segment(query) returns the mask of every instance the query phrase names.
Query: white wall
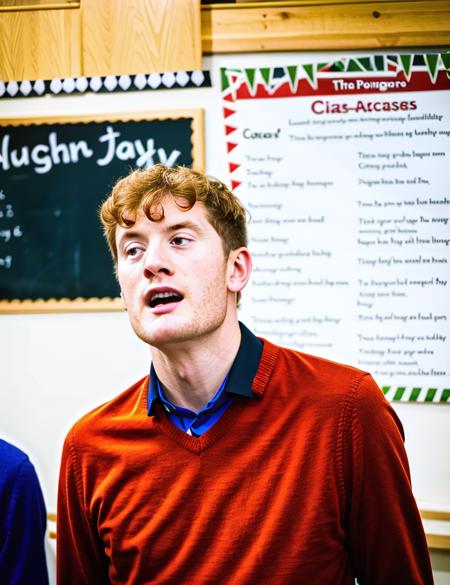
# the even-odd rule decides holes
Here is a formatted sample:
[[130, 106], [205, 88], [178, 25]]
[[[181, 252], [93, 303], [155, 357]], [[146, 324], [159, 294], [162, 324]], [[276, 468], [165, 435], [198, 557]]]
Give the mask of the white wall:
[[[134, 337], [124, 312], [107, 313], [81, 313], [14, 315], [0, 315], [0, 434], [28, 452], [38, 471], [49, 511], [55, 511], [60, 452], [65, 434], [73, 422], [83, 413], [117, 394], [146, 373], [149, 368], [149, 353], [144, 344]], [[2, 118], [21, 116], [133, 111], [175, 108], [203, 108], [205, 113], [206, 171], [228, 182], [218, 70], [219, 65], [274, 65], [295, 63], [300, 55], [286, 54], [227, 56], [205, 59], [204, 68], [213, 70], [214, 87], [210, 88], [104, 95], [91, 94], [80, 96], [0, 100], [0, 114]], [[449, 406], [421, 404], [397, 404], [396, 408], [404, 424], [407, 438], [406, 445], [410, 460], [414, 490], [419, 502], [438, 509], [450, 509], [450, 461], [447, 448], [450, 443]]]

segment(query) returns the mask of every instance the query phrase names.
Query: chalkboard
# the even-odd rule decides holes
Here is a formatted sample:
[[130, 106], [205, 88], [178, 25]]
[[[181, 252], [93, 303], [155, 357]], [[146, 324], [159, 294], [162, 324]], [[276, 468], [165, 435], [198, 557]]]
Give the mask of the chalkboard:
[[98, 217], [98, 208], [117, 180], [135, 168], [144, 168], [160, 162], [169, 166], [180, 165], [202, 169], [201, 110], [156, 112], [136, 115], [81, 116], [53, 118], [16, 119], [0, 122], [0, 312], [30, 312], [76, 310], [108, 310], [121, 306], [117, 298], [119, 294], [111, 260]]

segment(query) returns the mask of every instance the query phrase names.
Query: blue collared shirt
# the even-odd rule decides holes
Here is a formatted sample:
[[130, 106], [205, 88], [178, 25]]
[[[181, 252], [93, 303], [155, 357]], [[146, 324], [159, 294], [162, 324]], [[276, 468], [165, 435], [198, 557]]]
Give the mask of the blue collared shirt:
[[209, 430], [227, 409], [238, 395], [254, 398], [252, 383], [258, 367], [263, 347], [263, 343], [240, 322], [241, 340], [238, 352], [230, 370], [213, 398], [197, 413], [172, 404], [164, 395], [162, 388], [152, 363], [150, 373], [148, 395], [148, 413], [151, 417], [154, 413], [155, 400], [160, 400], [169, 418], [178, 428], [197, 437]]

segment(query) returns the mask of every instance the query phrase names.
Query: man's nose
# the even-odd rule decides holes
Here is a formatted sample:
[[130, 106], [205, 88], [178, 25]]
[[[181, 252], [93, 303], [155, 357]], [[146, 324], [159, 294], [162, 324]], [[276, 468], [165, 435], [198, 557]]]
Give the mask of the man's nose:
[[160, 273], [170, 274], [172, 271], [172, 265], [170, 258], [169, 250], [161, 243], [157, 242], [153, 242], [148, 247], [145, 254], [144, 265], [144, 275], [147, 279]]

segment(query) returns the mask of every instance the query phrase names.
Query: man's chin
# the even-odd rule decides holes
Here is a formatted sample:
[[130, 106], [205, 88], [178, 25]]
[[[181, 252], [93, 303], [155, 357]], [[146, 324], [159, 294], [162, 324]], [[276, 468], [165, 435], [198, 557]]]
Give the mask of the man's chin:
[[147, 328], [143, 328], [135, 331], [139, 338], [150, 346], [160, 349], [168, 346], [172, 344], [181, 342], [185, 340], [185, 336], [181, 333], [182, 329], [181, 327], [171, 326], [163, 326], [162, 323], [158, 323], [157, 326], [152, 326]]

